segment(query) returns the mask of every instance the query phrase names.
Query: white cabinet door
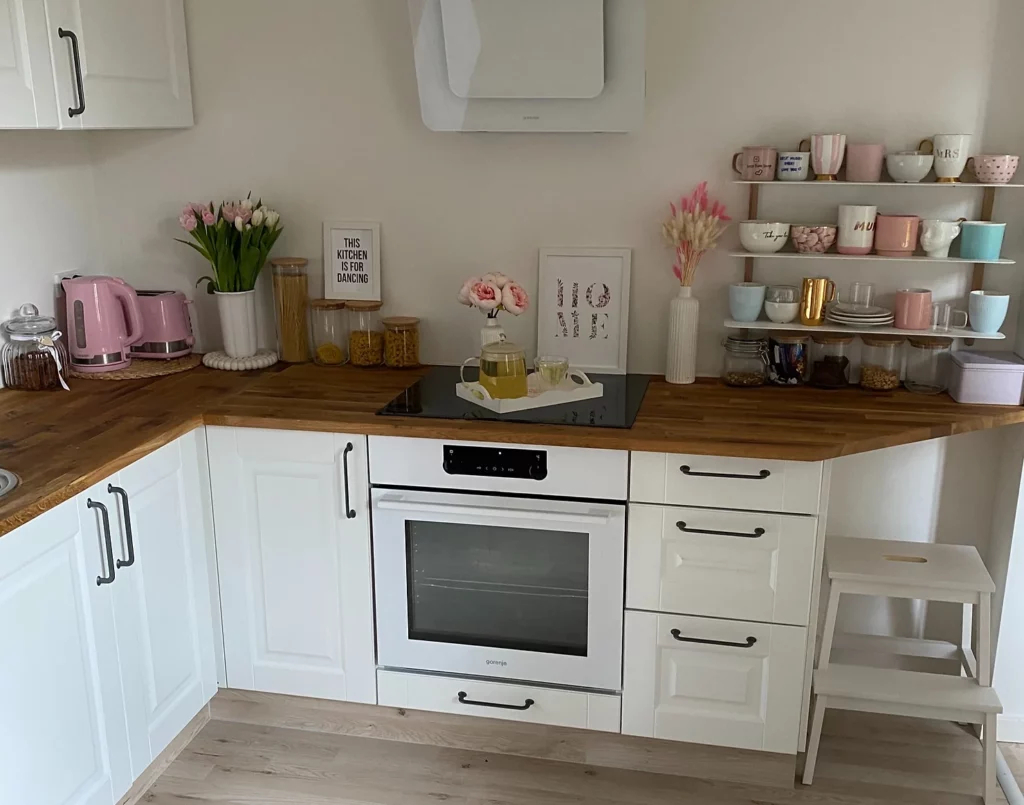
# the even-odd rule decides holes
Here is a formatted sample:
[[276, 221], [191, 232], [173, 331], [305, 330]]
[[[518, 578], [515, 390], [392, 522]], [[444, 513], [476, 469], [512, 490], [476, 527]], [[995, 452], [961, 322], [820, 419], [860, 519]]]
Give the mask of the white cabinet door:
[[365, 436], [212, 427], [207, 430], [220, 575], [227, 676], [229, 687], [373, 703], [376, 699], [372, 614], [369, 501]]
[[[192, 126], [193, 119], [183, 0], [45, 0], [61, 124], [61, 128], [167, 128]], [[82, 84], [81, 95], [77, 87], [74, 51], [74, 36], [78, 43]], [[84, 105], [82, 114], [73, 115], [70, 111]]]
[[54, 82], [51, 66], [44, 5], [38, 0], [0, 0], [0, 128], [55, 128], [58, 124]]
[[806, 628], [629, 611], [626, 612], [622, 733], [649, 737], [792, 754], [796, 754], [801, 705]]
[[109, 574], [99, 510], [86, 507], [89, 500], [105, 500], [105, 483], [47, 512], [0, 540], [0, 802], [57, 805], [112, 805], [131, 785], [128, 750], [111, 595], [112, 585], [97, 585], [97, 577]]
[[129, 728], [133, 777], [137, 777], [216, 693], [212, 619], [196, 438], [194, 431], [128, 466], [103, 489], [103, 498], [119, 522], [120, 532], [114, 555], [120, 566], [112, 586], [126, 712]]

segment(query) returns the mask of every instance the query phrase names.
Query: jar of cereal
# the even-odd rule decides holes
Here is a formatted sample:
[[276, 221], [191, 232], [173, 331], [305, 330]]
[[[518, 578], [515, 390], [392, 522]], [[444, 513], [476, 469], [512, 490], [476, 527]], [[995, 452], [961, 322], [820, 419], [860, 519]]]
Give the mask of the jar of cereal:
[[349, 358], [351, 365], [362, 367], [373, 367], [382, 365], [384, 361], [384, 335], [379, 312], [383, 303], [375, 301], [348, 301], [346, 307], [350, 313]]
[[420, 341], [419, 318], [396, 316], [382, 319], [385, 330], [385, 364], [390, 368], [413, 368], [419, 366], [419, 347]]

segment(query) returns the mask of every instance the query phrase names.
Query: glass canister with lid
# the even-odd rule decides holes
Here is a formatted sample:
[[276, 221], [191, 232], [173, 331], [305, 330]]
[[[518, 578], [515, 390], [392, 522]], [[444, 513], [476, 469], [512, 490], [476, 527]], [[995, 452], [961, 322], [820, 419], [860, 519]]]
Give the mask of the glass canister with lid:
[[347, 362], [349, 345], [348, 315], [345, 301], [330, 299], [318, 299], [310, 301], [310, 315], [315, 364], [326, 366], [338, 366]]
[[851, 368], [850, 347], [854, 341], [853, 336], [834, 334], [813, 335], [811, 350], [811, 374], [809, 383], [814, 387], [832, 389], [843, 388], [849, 385]]
[[308, 296], [307, 260], [303, 258], [276, 258], [271, 261], [280, 359], [288, 363], [302, 363], [310, 360], [307, 314]]
[[55, 318], [40, 315], [37, 307], [31, 304], [21, 306], [18, 315], [2, 325], [7, 338], [0, 352], [0, 365], [4, 385], [10, 388], [35, 391], [61, 389], [69, 390], [65, 378], [65, 372], [69, 362]]
[[385, 330], [385, 365], [391, 368], [414, 368], [420, 365], [419, 355], [420, 337], [419, 326], [420, 320], [414, 317], [394, 316], [382, 319]]
[[352, 365], [362, 367], [375, 367], [384, 364], [384, 332], [379, 312], [382, 306], [382, 302], [372, 301], [348, 301], [346, 306], [350, 314], [349, 322], [351, 329], [349, 337], [349, 358]]
[[771, 336], [769, 340], [768, 359], [769, 359], [768, 376], [771, 384], [788, 386], [801, 385], [807, 381], [809, 365], [809, 336], [793, 333], [779, 333]]
[[932, 337], [910, 337], [908, 341], [906, 371], [904, 383], [907, 390], [915, 393], [932, 395], [939, 394], [947, 390], [951, 359], [950, 355], [951, 339]]
[[754, 387], [764, 385], [768, 377], [768, 341], [764, 338], [745, 338], [730, 336], [723, 343], [725, 348], [722, 372], [722, 380], [727, 385], [737, 387]]
[[902, 346], [904, 339], [900, 336], [872, 335], [861, 335], [862, 344], [859, 385], [865, 389], [873, 391], [889, 391], [900, 387], [901, 381]]

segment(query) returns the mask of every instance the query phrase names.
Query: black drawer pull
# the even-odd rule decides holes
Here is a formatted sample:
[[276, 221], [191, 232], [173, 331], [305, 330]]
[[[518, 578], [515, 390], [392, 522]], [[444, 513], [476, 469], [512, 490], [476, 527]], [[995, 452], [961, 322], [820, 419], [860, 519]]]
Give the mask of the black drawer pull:
[[753, 475], [743, 474], [723, 473], [705, 472], [693, 471], [689, 465], [681, 465], [680, 470], [684, 475], [696, 477], [707, 477], [736, 479], [759, 480], [768, 478], [771, 474], [770, 470], [764, 469], [760, 470], [758, 474]]
[[754, 539], [759, 538], [766, 533], [765, 529], [759, 527], [754, 529], [753, 532], [737, 532], [688, 528], [686, 522], [682, 521], [677, 521], [676, 526], [682, 532], [699, 534]]
[[680, 642], [686, 642], [702, 644], [741, 648], [752, 648], [757, 642], [756, 637], [750, 636], [746, 637], [746, 642], [734, 642], [681, 636], [680, 629], [671, 629], [671, 636], [676, 640]]
[[112, 583], [115, 579], [115, 566], [108, 510], [104, 504], [88, 499], [87, 504], [87, 508], [99, 510], [101, 515], [106, 557], [106, 564], [108, 571], [108, 575], [104, 576], [98, 576], [96, 580], [97, 587]]
[[517, 705], [470, 700], [467, 696], [467, 692], [461, 691], [457, 694], [459, 703], [469, 705], [519, 711], [525, 711], [536, 703], [533, 699], [526, 699], [524, 705]]
[[67, 38], [71, 40], [73, 62], [79, 105], [68, 109], [69, 118], [84, 114], [86, 107], [83, 79], [78, 37], [74, 31], [58, 28], [58, 34], [60, 38]]
[[118, 559], [115, 566], [119, 569], [133, 566], [135, 562], [134, 544], [128, 495], [126, 491], [122, 488], [108, 484], [108, 493], [120, 497], [123, 507], [125, 522], [126, 541], [128, 557], [125, 561]]

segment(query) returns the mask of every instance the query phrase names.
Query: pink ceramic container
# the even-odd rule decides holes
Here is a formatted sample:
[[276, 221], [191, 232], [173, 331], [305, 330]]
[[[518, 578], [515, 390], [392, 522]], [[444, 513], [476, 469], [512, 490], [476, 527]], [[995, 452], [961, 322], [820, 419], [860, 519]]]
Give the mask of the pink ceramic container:
[[818, 226], [799, 226], [795, 225], [791, 227], [790, 234], [795, 251], [799, 253], [826, 253], [835, 241], [837, 233], [837, 227], [832, 225]]
[[879, 214], [876, 220], [874, 246], [876, 253], [881, 256], [900, 257], [909, 256], [914, 252], [917, 242], [920, 219], [916, 216], [890, 215]]
[[1020, 157], [1012, 155], [980, 155], [969, 158], [967, 168], [973, 172], [980, 183], [993, 184], [1005, 184], [1010, 182], [1013, 178], [1019, 165]]
[[846, 151], [846, 180], [853, 182], [879, 182], [881, 178], [885, 156], [885, 146], [881, 144], [848, 144]]
[[894, 311], [896, 328], [914, 330], [926, 330], [931, 327], [932, 317], [932, 295], [929, 289], [904, 289], [897, 292]]

